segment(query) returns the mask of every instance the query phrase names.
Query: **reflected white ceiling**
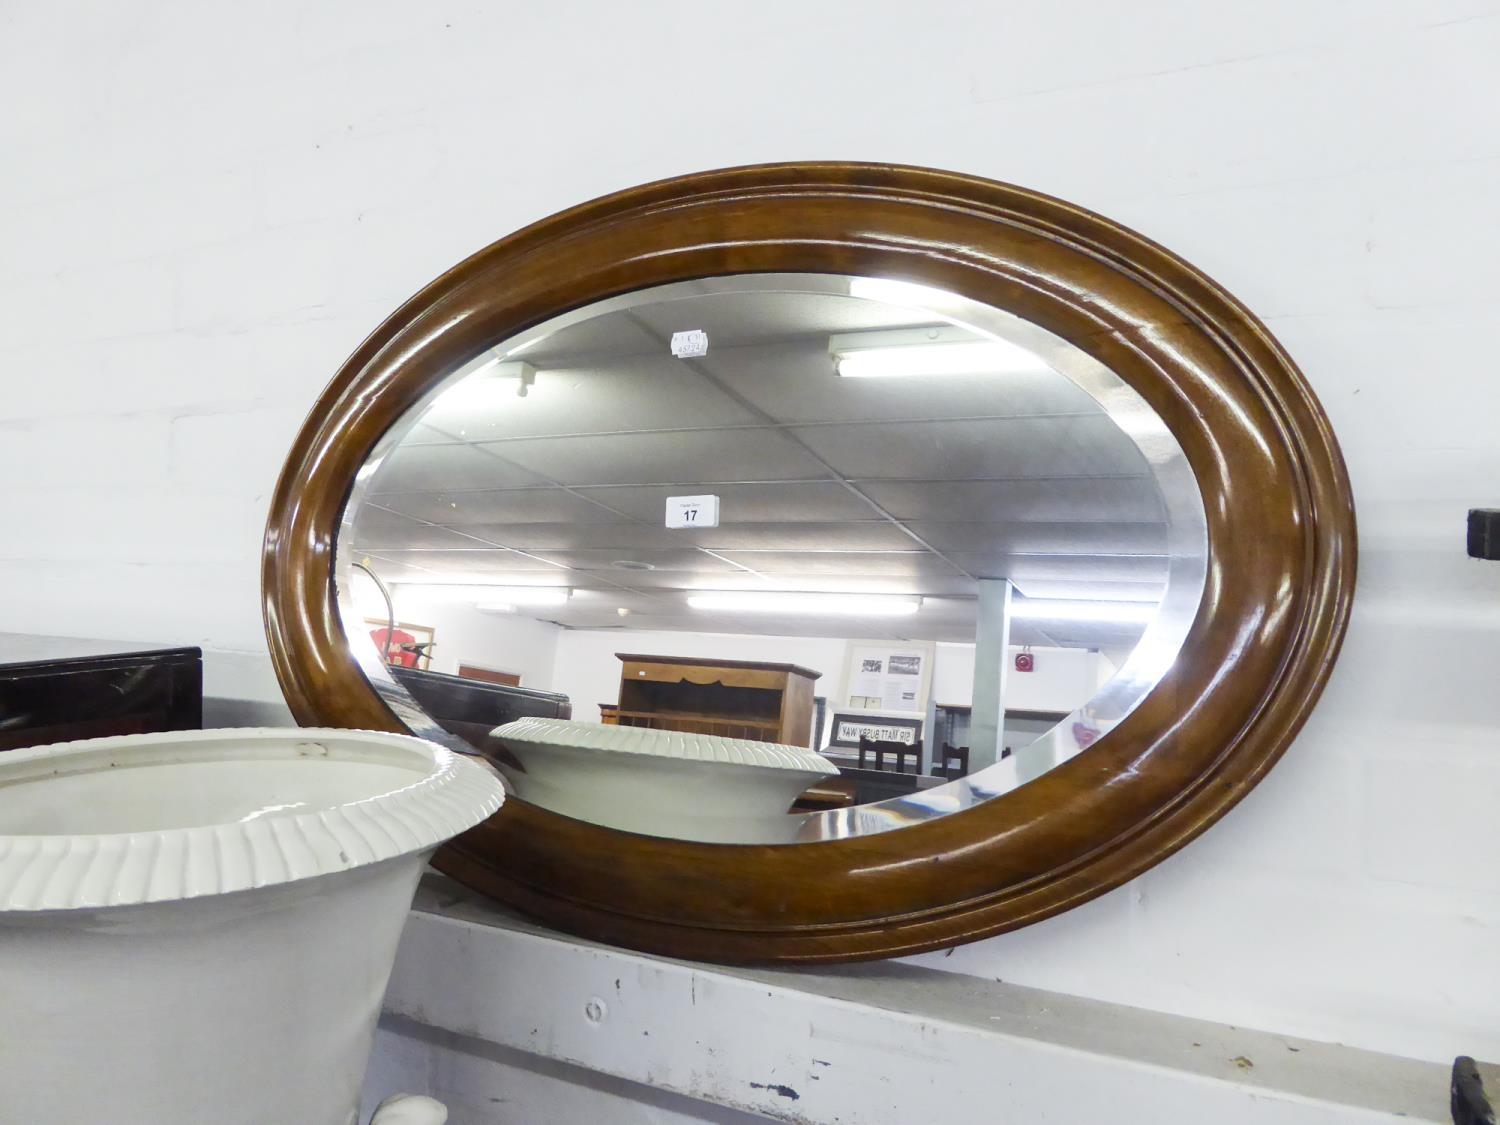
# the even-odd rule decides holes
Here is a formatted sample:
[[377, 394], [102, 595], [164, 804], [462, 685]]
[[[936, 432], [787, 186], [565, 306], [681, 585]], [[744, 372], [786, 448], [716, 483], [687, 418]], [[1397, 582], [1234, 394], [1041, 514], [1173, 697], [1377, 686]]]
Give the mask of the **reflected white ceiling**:
[[[520, 356], [539, 370], [527, 397], [515, 396], [514, 383], [496, 382], [494, 394], [438, 400], [379, 467], [356, 519], [354, 548], [390, 582], [472, 581], [573, 587], [575, 595], [564, 608], [521, 610], [574, 628], [617, 628], [972, 641], [977, 580], [1010, 577], [1027, 598], [1157, 599], [1167, 572], [1167, 530], [1160, 494], [1137, 447], [1084, 391], [1050, 369], [1000, 377], [842, 379], [835, 376], [826, 346], [831, 333], [931, 324], [896, 306], [829, 295], [743, 292], [690, 298], [605, 314], [564, 329]], [[880, 592], [922, 596], [925, 604], [913, 617], [873, 619], [709, 613], [687, 608], [684, 592], [708, 588]], [[1115, 653], [1134, 645], [1140, 624], [1014, 622], [1012, 643], [1098, 648]], [[721, 497], [720, 527], [670, 531], [663, 525], [667, 497], [702, 493]], [[711, 345], [707, 356], [682, 361], [668, 354], [672, 332], [705, 329]]]

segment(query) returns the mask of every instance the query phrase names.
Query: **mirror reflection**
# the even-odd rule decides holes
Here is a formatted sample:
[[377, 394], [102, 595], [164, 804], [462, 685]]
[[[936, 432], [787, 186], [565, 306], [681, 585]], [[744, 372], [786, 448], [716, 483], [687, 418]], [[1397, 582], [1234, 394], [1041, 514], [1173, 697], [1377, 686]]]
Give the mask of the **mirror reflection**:
[[336, 547], [341, 619], [370, 679], [413, 730], [461, 738], [497, 763], [520, 798], [581, 819], [645, 834], [724, 842], [800, 842], [884, 831], [958, 811], [1030, 781], [1093, 744], [1135, 707], [1174, 659], [1203, 593], [1206, 550], [1202, 502], [1180, 447], [1138, 395], [1089, 356], [1033, 324], [951, 293], [884, 279], [812, 275], [740, 275], [662, 286], [591, 306], [502, 341], [454, 372], [381, 441], [358, 478]]

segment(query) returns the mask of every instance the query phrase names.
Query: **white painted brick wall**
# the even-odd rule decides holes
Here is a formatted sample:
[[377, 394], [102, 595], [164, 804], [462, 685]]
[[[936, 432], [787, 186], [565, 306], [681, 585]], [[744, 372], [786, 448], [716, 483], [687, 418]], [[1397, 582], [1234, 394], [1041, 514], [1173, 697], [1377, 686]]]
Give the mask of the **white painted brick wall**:
[[1462, 558], [1463, 509], [1500, 503], [1500, 387], [1491, 344], [1500, 282], [1499, 10], [1494, 0], [1283, 0], [1205, 5], [1194, 0], [1059, 0], [1053, 4], [764, 1], [751, 7], [679, 2], [536, 4], [144, 0], [131, 4], [60, 2], [0, 11], [0, 528], [0, 629], [167, 638], [260, 654], [256, 546], [267, 500], [297, 421], [339, 362], [395, 303], [471, 251], [531, 220], [599, 193], [678, 172], [760, 160], [837, 157], [922, 163], [1011, 180], [1099, 209], [1186, 255], [1265, 317], [1316, 386], [1346, 449], [1363, 521], [1362, 588], [1346, 654], [1310, 727], [1266, 783], [1204, 840], [1129, 887], [1052, 922], [925, 961], [941, 968], [1436, 1059], [1462, 1051], [1500, 1057], [1500, 825], [1491, 796], [1500, 790], [1500, 567]]

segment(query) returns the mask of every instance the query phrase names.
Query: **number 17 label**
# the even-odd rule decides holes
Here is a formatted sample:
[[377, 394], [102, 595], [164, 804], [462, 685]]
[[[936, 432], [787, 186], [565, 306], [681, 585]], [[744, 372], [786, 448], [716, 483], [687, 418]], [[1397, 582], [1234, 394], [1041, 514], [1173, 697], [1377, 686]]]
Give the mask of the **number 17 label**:
[[713, 528], [719, 526], [719, 497], [714, 495], [670, 497], [666, 501], [665, 526], [669, 529], [677, 529], [702, 527]]

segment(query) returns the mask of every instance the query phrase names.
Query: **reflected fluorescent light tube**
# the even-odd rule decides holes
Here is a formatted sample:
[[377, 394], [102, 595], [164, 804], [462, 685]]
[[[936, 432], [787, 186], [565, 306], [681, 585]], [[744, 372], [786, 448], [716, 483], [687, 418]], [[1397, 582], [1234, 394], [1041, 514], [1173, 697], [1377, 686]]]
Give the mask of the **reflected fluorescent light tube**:
[[842, 377], [901, 377], [975, 375], [1000, 375], [1047, 369], [1042, 360], [1029, 350], [999, 339], [975, 339], [971, 332], [948, 329], [917, 329], [837, 335], [830, 338], [829, 348], [838, 375]]
[[735, 592], [708, 592], [690, 595], [686, 600], [693, 609], [735, 612], [758, 612], [800, 614], [811, 616], [902, 616], [916, 613], [921, 605], [921, 598], [883, 595], [792, 593], [761, 591], [739, 591]]
[[489, 614], [508, 614], [515, 613], [517, 608], [514, 604], [496, 603], [477, 603], [475, 609], [479, 612]]
[[1011, 605], [1010, 615], [1015, 619], [1115, 623], [1148, 623], [1156, 616], [1158, 603], [1138, 602], [1071, 601], [1057, 600], [1014, 600]]

